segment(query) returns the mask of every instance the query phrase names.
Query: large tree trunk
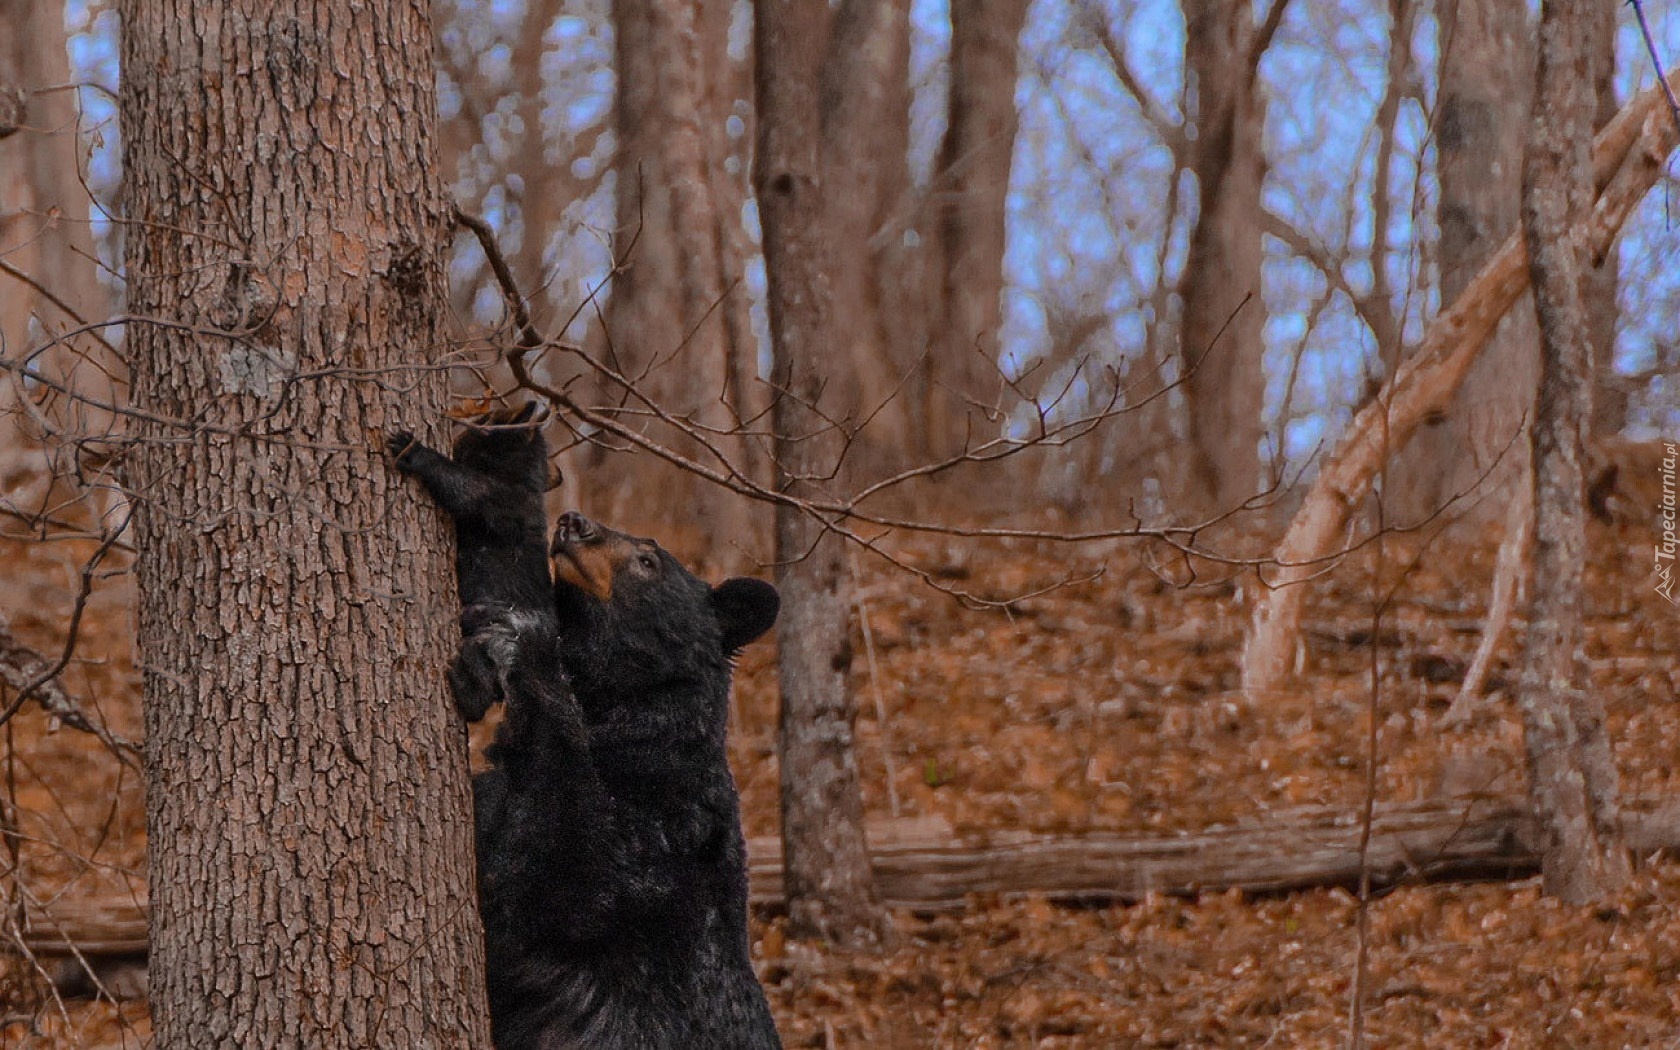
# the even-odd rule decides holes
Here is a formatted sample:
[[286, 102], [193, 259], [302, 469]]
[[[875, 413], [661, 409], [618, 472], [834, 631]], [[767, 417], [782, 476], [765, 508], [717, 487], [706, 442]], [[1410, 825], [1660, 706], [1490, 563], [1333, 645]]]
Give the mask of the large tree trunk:
[[940, 459], [961, 452], [973, 439], [992, 436], [976, 432], [990, 424], [970, 411], [973, 405], [993, 400], [1000, 385], [997, 378], [1007, 196], [1018, 120], [1015, 103], [1018, 40], [1028, 0], [952, 0], [951, 14], [950, 88], [947, 125], [935, 171], [933, 192], [938, 216], [940, 318], [919, 385], [921, 433], [917, 450], [924, 459]]
[[[1452, 303], [1518, 224], [1523, 150], [1533, 81], [1533, 39], [1526, 0], [1464, 0], [1439, 7], [1441, 66], [1436, 131], [1440, 195], [1438, 204], [1441, 302]], [[1520, 433], [1532, 408], [1537, 369], [1533, 310], [1526, 297], [1506, 316], [1474, 364], [1447, 411], [1430, 417], [1396, 458], [1387, 480], [1390, 510], [1413, 522], [1435, 512], [1453, 497], [1483, 485], [1477, 494], [1487, 497], [1488, 517], [1498, 520], [1513, 488], [1527, 477], [1527, 449]]]
[[[851, 654], [849, 585], [843, 539], [794, 507], [777, 506], [776, 555], [783, 606], [778, 635], [781, 710], [779, 728], [783, 837], [787, 860], [790, 929], [798, 936], [819, 936], [845, 945], [877, 942], [885, 928], [865, 842], [854, 743], [855, 702], [849, 684]], [[825, 0], [772, 0], [755, 5], [756, 94], [759, 126], [754, 178], [764, 233], [773, 362], [775, 452], [778, 489], [793, 497], [823, 495], [824, 479], [834, 477], [845, 450], [841, 432], [825, 420], [824, 377], [818, 365], [835, 341], [828, 240], [823, 225], [808, 220], [824, 212], [823, 162], [820, 149], [818, 83], [827, 10]]]
[[1618, 827], [1617, 779], [1601, 699], [1591, 688], [1583, 655], [1582, 592], [1585, 544], [1584, 440], [1590, 425], [1593, 363], [1583, 285], [1595, 253], [1571, 220], [1592, 205], [1594, 191], [1590, 150], [1595, 105], [1593, 27], [1595, 0], [1555, 0], [1543, 6], [1533, 120], [1522, 175], [1522, 215], [1541, 336], [1540, 375], [1532, 435], [1534, 471], [1534, 540], [1528, 632], [1522, 656], [1518, 700], [1524, 718], [1530, 797], [1542, 824], [1542, 874], [1545, 891], [1575, 903], [1601, 899], [1616, 893], [1630, 878], [1630, 864]]
[[[98, 282], [87, 195], [78, 165], [81, 148], [75, 92], [62, 88], [71, 81], [64, 28], [64, 4], [47, 0], [0, 0], [0, 141], [0, 310], [0, 353], [10, 362], [20, 362], [45, 343], [104, 315], [106, 298]], [[110, 413], [56, 396], [38, 421], [29, 419], [17, 401], [11, 376], [0, 376], [0, 489], [5, 501], [26, 512], [41, 509], [47, 480], [56, 468], [42, 446], [41, 420], [73, 437], [98, 437], [112, 426]], [[96, 402], [113, 403], [118, 393], [103, 346], [83, 335], [30, 361], [33, 370], [69, 384]]]
[[1182, 301], [1181, 371], [1188, 414], [1188, 470], [1173, 495], [1182, 513], [1228, 510], [1254, 494], [1259, 486], [1264, 380], [1262, 335], [1265, 312], [1261, 291], [1260, 194], [1266, 170], [1263, 148], [1264, 108], [1252, 56], [1257, 38], [1251, 4], [1231, 0], [1185, 0], [1186, 64], [1190, 79], [1196, 137], [1190, 156], [1200, 202], [1180, 289]]
[[[702, 69], [695, 3], [657, 0], [616, 0], [614, 7], [618, 85], [617, 219], [621, 270], [614, 280], [607, 321], [613, 363], [665, 412], [698, 425], [710, 435], [708, 442], [732, 464], [743, 459], [731, 361], [752, 350], [730, 342], [747, 334], [726, 323], [724, 296], [745, 296], [744, 287], [726, 287], [719, 247], [721, 233], [701, 109], [704, 79], [723, 71]], [[635, 484], [603, 483], [595, 491], [617, 499], [616, 516], [681, 515], [706, 522], [707, 533], [720, 539], [709, 550], [697, 552], [710, 570], [727, 573], [747, 568], [742, 549], [751, 546], [747, 519], [740, 501], [724, 489], [649, 459], [634, 465]], [[718, 466], [701, 442], [686, 440], [662, 427], [659, 439]], [[646, 415], [638, 397], [608, 385], [608, 396]]]
[[375, 431], [388, 426], [435, 427], [443, 405], [443, 253], [451, 241], [450, 210], [437, 173], [432, 37], [424, 5], [338, 0], [261, 1], [139, 0], [124, 7], [121, 105], [130, 308], [127, 346], [141, 431], [128, 478], [137, 506], [139, 662], [144, 668], [153, 1014], [159, 1046], [488, 1047], [464, 736], [440, 674], [455, 638], [445, 519], [381, 460]]

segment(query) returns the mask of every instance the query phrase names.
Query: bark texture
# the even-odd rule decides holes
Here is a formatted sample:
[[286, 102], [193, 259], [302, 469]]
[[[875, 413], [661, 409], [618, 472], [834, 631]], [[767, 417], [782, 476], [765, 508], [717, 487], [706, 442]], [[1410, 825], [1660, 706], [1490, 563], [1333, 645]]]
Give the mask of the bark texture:
[[159, 1047], [488, 1047], [464, 734], [443, 686], [442, 669], [454, 643], [452, 577], [444, 519], [378, 453], [378, 430], [401, 424], [442, 443], [443, 356], [443, 257], [452, 229], [434, 152], [436, 108], [428, 7], [410, 2], [137, 0], [123, 9], [121, 116], [125, 139], [126, 263], [132, 314], [126, 345], [142, 432], [127, 478], [138, 506], [139, 661], [144, 669], [153, 1019]]
[[1267, 169], [1263, 152], [1264, 106], [1252, 57], [1258, 39], [1250, 4], [1233, 0], [1185, 0], [1186, 54], [1196, 134], [1189, 161], [1198, 188], [1199, 206], [1180, 287], [1182, 307], [1180, 372], [1186, 404], [1189, 468], [1176, 494], [1178, 506], [1188, 513], [1226, 510], [1253, 495], [1259, 486], [1264, 384], [1262, 331], [1265, 313], [1261, 292], [1260, 193]]
[[[1466, 0], [1440, 6], [1438, 20], [1442, 55], [1435, 132], [1440, 192], [1438, 205], [1440, 292], [1443, 303], [1453, 302], [1518, 225], [1523, 151], [1534, 79], [1534, 44], [1526, 0]], [[1527, 448], [1521, 434], [1532, 408], [1537, 370], [1532, 302], [1524, 297], [1501, 322], [1445, 411], [1431, 416], [1397, 456], [1388, 480], [1390, 509], [1410, 522], [1422, 519], [1479, 484], [1494, 519], [1527, 473]]]
[[1528, 628], [1520, 664], [1518, 699], [1524, 722], [1530, 799], [1542, 823], [1542, 876], [1545, 892], [1576, 903], [1603, 899], [1619, 891], [1631, 876], [1630, 861], [1618, 828], [1618, 785], [1601, 699], [1591, 690], [1583, 651], [1582, 592], [1586, 552], [1584, 449], [1591, 418], [1593, 360], [1583, 286], [1595, 252], [1571, 219], [1591, 206], [1594, 192], [1590, 147], [1594, 108], [1593, 0], [1563, 0], [1543, 6], [1532, 128], [1523, 168], [1522, 216], [1540, 330], [1540, 379], [1532, 432], [1534, 529]]
[[951, 13], [950, 89], [947, 127], [936, 164], [934, 188], [940, 258], [939, 321], [919, 386], [922, 428], [918, 451], [923, 459], [941, 459], [961, 452], [985, 421], [972, 413], [972, 406], [996, 400], [1007, 197], [1017, 125], [1015, 98], [1018, 39], [1028, 5], [1027, 0], [952, 0]]
[[[819, 936], [845, 945], [878, 942], [885, 930], [864, 835], [854, 739], [855, 703], [849, 684], [851, 657], [849, 578], [845, 570], [843, 540], [797, 508], [776, 507], [777, 581], [783, 600], [778, 636], [781, 706], [779, 728], [783, 838], [786, 850], [790, 929], [796, 936]], [[792, 496], [822, 495], [844, 452], [843, 435], [824, 415], [824, 375], [818, 364], [835, 340], [829, 247], [822, 224], [808, 221], [824, 209], [823, 161], [819, 138], [809, 132], [819, 126], [819, 75], [827, 7], [823, 0], [770, 0], [755, 6], [756, 93], [759, 125], [754, 181], [763, 223], [773, 361], [775, 452], [778, 489]]]

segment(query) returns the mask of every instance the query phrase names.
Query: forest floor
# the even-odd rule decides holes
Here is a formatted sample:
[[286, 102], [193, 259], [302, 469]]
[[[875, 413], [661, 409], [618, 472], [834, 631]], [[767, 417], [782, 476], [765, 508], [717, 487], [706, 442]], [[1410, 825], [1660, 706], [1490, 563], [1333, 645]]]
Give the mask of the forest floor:
[[[1237, 662], [1255, 580], [1206, 565], [1193, 583], [1183, 562], [1140, 543], [1066, 549], [1039, 542], [917, 539], [894, 549], [945, 586], [1012, 602], [975, 610], [871, 556], [856, 562], [867, 634], [858, 637], [859, 758], [870, 819], [930, 820], [967, 839], [993, 831], [1175, 833], [1315, 804], [1357, 812], [1365, 796], [1369, 725], [1376, 718], [1377, 797], [1384, 802], [1523, 790], [1521, 731], [1511, 695], [1515, 649], [1507, 643], [1480, 709], [1459, 727], [1441, 721], [1480, 633], [1495, 551], [1462, 528], [1444, 537], [1401, 535], [1367, 546], [1313, 584], [1301, 672], [1287, 691], [1255, 698], [1239, 690]], [[1572, 908], [1541, 896], [1537, 879], [1401, 886], [1364, 903], [1341, 887], [1256, 897], [1233, 891], [1112, 906], [1068, 905], [1033, 895], [974, 897], [957, 913], [894, 915], [894, 943], [876, 955], [790, 941], [780, 914], [754, 914], [754, 954], [788, 1047], [1345, 1047], [1357, 989], [1366, 1044], [1375, 1047], [1680, 1047], [1680, 859], [1643, 857], [1632, 887], [1608, 905]], [[26, 888], [38, 897], [143, 892], [144, 816], [138, 777], [86, 735], [50, 726], [29, 709], [7, 724], [0, 775], [17, 798]], [[1624, 795], [1680, 796], [1680, 609], [1653, 592], [1651, 529], [1640, 524], [1593, 525], [1587, 601], [1593, 687], [1607, 705]], [[15, 960], [0, 994], [0, 1047], [144, 1046], [148, 1029], [143, 1002], [53, 1004]], [[66, 684], [119, 732], [140, 735], [127, 582], [113, 579], [95, 590]], [[777, 830], [773, 646], [754, 645], [740, 661], [732, 751], [750, 837]], [[84, 553], [73, 545], [0, 542], [5, 607], [20, 638], [56, 654]], [[1356, 983], [1363, 917], [1366, 972]], [[1097, 577], [1037, 593], [1058, 579]]]

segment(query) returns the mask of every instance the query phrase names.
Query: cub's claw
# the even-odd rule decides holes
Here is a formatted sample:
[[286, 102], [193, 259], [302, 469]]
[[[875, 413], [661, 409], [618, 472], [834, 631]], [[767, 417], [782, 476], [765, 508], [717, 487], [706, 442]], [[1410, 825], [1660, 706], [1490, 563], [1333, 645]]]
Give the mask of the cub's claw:
[[409, 454], [418, 444], [412, 433], [400, 430], [388, 432], [386, 436], [386, 446], [389, 453], [401, 465]]

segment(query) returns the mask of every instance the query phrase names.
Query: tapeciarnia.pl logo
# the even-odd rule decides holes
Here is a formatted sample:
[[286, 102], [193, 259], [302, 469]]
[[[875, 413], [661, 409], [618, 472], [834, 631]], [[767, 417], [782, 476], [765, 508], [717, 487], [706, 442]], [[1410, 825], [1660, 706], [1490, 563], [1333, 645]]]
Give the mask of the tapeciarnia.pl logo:
[[1680, 604], [1680, 570], [1676, 564], [1677, 551], [1680, 551], [1680, 538], [1677, 534], [1677, 499], [1676, 483], [1677, 447], [1675, 443], [1664, 442], [1661, 464], [1661, 496], [1658, 509], [1659, 529], [1655, 548], [1654, 567], [1657, 578], [1655, 590], [1672, 603]]

